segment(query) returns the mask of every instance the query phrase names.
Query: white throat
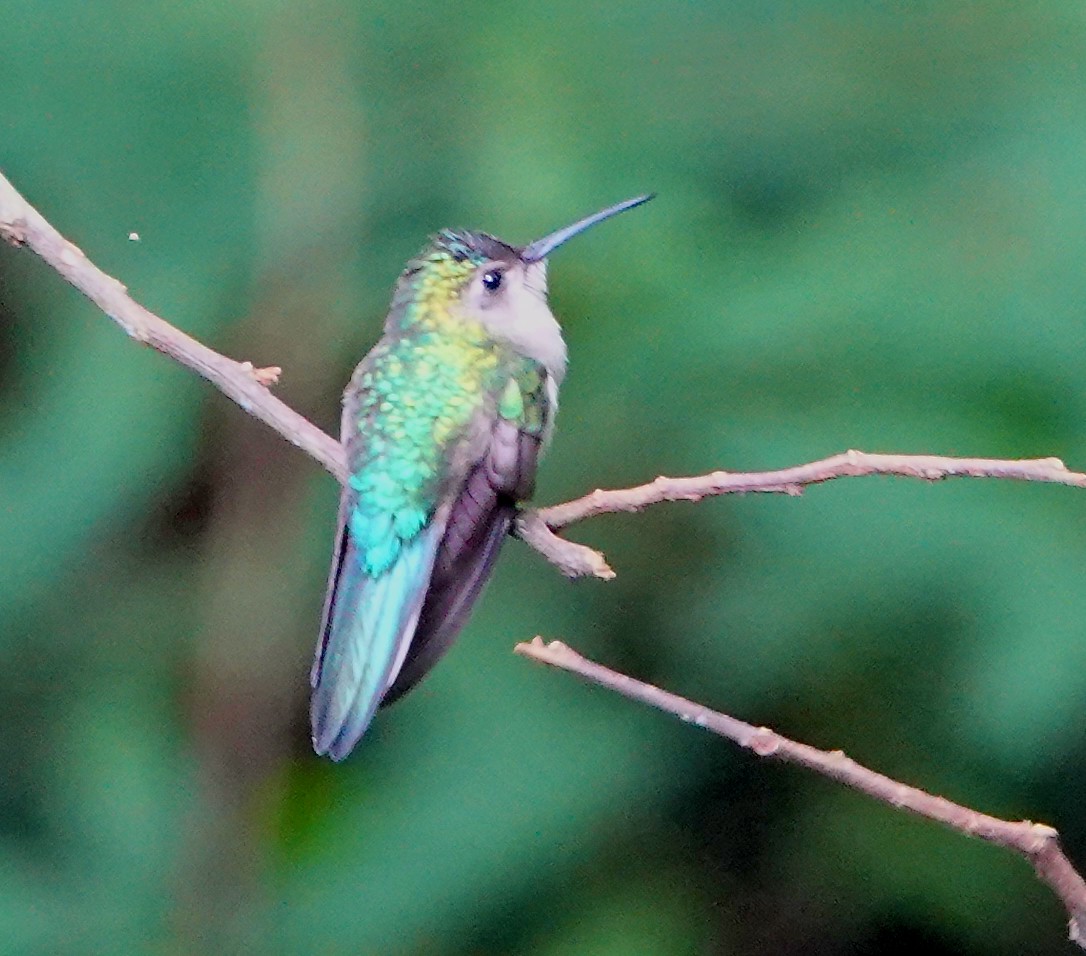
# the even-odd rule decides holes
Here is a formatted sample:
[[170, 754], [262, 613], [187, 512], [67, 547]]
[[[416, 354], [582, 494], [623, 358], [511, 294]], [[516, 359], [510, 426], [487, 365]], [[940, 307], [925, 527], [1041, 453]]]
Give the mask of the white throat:
[[510, 346], [517, 352], [541, 363], [557, 384], [561, 383], [566, 371], [567, 349], [558, 323], [548, 306], [546, 291], [546, 262], [538, 262], [521, 269], [509, 270], [509, 281], [500, 302], [489, 308], [479, 308], [476, 315], [491, 335]]

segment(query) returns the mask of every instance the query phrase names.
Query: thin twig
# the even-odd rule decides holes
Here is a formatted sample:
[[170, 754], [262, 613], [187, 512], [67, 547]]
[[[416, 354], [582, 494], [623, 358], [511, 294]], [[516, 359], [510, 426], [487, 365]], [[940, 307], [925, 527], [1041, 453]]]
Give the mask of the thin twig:
[[719, 471], [699, 476], [673, 478], [661, 476], [646, 484], [622, 489], [596, 490], [583, 497], [528, 513], [518, 522], [517, 533], [569, 577], [593, 576], [608, 579], [615, 576], [600, 553], [582, 545], [572, 550], [568, 542], [553, 532], [575, 523], [607, 513], [634, 512], [662, 502], [699, 501], [707, 497], [730, 494], [773, 493], [800, 496], [806, 487], [839, 478], [884, 475], [935, 481], [953, 477], [990, 478], [1060, 484], [1080, 488], [1086, 487], [1086, 474], [1069, 470], [1059, 458], [1011, 460], [918, 455], [876, 454], [851, 450], [828, 458], [776, 471], [743, 473]]
[[519, 514], [514, 528], [516, 536], [531, 546], [568, 578], [593, 577], [609, 581], [616, 576], [601, 552], [584, 545], [564, 539], [553, 532], [539, 510], [526, 510]]
[[771, 493], [799, 496], [806, 487], [839, 478], [880, 475], [906, 477], [934, 481], [955, 477], [991, 478], [1050, 483], [1086, 488], [1086, 474], [1070, 471], [1059, 458], [1010, 460], [919, 455], [879, 454], [851, 450], [824, 459], [775, 471], [740, 473], [720, 471], [700, 476], [675, 478], [660, 476], [650, 483], [625, 489], [597, 490], [580, 498], [539, 510], [539, 516], [553, 531], [604, 513], [635, 512], [654, 504], [670, 501], [699, 501], [706, 497], [728, 494]]
[[557, 640], [547, 643], [537, 636], [533, 641], [517, 644], [516, 653], [574, 674], [628, 698], [673, 715], [726, 738], [760, 757], [771, 757], [808, 768], [897, 809], [902, 809], [945, 825], [961, 833], [1013, 851], [1030, 862], [1039, 878], [1056, 893], [1069, 914], [1069, 938], [1086, 950], [1086, 883], [1061, 850], [1057, 830], [1031, 821], [1012, 822], [993, 817], [900, 782], [862, 766], [839, 750], [825, 751], [791, 740], [765, 727], [757, 727], [597, 664]]
[[[799, 495], [806, 486], [846, 476], [891, 475], [932, 480], [958, 476], [1048, 482], [1086, 488], [1086, 474], [1069, 471], [1059, 459], [1008, 460], [877, 454], [850, 451], [822, 460], [777, 471], [750, 473], [716, 472], [702, 476], [674, 478], [660, 476], [646, 485], [623, 489], [597, 491], [578, 499], [541, 509], [524, 511], [516, 523], [515, 533], [569, 577], [613, 578], [615, 574], [600, 551], [561, 538], [554, 532], [579, 521], [606, 513], [637, 511], [654, 504], [669, 501], [698, 501], [705, 497], [735, 493], [764, 492]], [[341, 482], [345, 479], [345, 464], [339, 443], [274, 396], [267, 388], [278, 380], [279, 367], [256, 368], [249, 362], [236, 362], [208, 348], [132, 300], [122, 283], [99, 270], [80, 249], [60, 235], [0, 174], [0, 237], [33, 250], [136, 340], [148, 344], [204, 377], [251, 415], [257, 417], [319, 462]]]

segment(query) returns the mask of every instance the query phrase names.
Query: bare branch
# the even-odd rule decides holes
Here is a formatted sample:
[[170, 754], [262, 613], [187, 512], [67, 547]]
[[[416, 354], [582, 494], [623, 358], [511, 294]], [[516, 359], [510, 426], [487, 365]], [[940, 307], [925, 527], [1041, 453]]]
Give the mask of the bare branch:
[[559, 641], [546, 643], [538, 636], [532, 642], [515, 645], [516, 653], [574, 674], [628, 698], [673, 715], [726, 738], [760, 757], [771, 757], [815, 771], [897, 809], [902, 809], [945, 825], [961, 833], [1013, 851], [1030, 862], [1039, 878], [1056, 893], [1069, 914], [1069, 938], [1086, 950], [1086, 883], [1062, 852], [1057, 831], [1051, 827], [1027, 821], [1015, 822], [992, 817], [897, 781], [861, 765], [839, 750], [825, 751], [789, 739], [768, 728], [754, 726], [595, 663]]
[[0, 175], [0, 236], [17, 245], [26, 245], [123, 328], [129, 336], [160, 351], [204, 377], [251, 415], [264, 422], [319, 462], [340, 481], [344, 480], [346, 471], [340, 444], [270, 393], [266, 386], [276, 380], [279, 370], [274, 368], [257, 369], [249, 362], [236, 362], [206, 347], [134, 301], [128, 294], [125, 286], [96, 267], [77, 246], [67, 240]]
[[569, 577], [594, 576], [609, 580], [615, 576], [601, 553], [578, 545], [576, 552], [569, 548], [570, 543], [551, 533], [575, 523], [607, 513], [636, 512], [657, 503], [680, 501], [700, 502], [703, 498], [728, 494], [771, 493], [800, 496], [806, 487], [839, 478], [884, 475], [935, 481], [953, 477], [991, 478], [1049, 483], [1086, 488], [1086, 474], [1070, 471], [1059, 458], [1010, 460], [919, 455], [876, 454], [851, 450], [844, 453], [809, 463], [774, 471], [741, 473], [718, 471], [705, 475], [676, 478], [661, 476], [646, 484], [623, 489], [596, 490], [580, 498], [529, 513], [517, 524], [517, 533]]
[[715, 472], [701, 476], [674, 478], [662, 476], [647, 484], [624, 489], [598, 490], [575, 500], [538, 510], [539, 516], [552, 531], [604, 513], [635, 512], [654, 504], [672, 501], [699, 501], [706, 497], [729, 494], [774, 493], [799, 496], [805, 487], [839, 478], [877, 475], [906, 477], [934, 481], [954, 477], [991, 478], [1052, 483], [1086, 488], [1086, 474], [1070, 471], [1059, 458], [1010, 460], [913, 455], [875, 454], [850, 450], [844, 453], [813, 462], [775, 471], [743, 473]]

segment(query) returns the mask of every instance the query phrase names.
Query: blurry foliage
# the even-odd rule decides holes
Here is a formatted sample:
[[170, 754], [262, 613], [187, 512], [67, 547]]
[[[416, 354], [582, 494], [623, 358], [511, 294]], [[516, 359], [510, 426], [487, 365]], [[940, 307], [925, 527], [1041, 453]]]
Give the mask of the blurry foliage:
[[[1043, 819], [1064, 829], [1071, 857], [1084, 866], [1086, 511], [1081, 493], [1056, 487], [876, 480], [838, 482], [794, 499], [752, 496], [597, 519], [574, 534], [606, 548], [619, 579], [570, 585], [521, 545], [509, 544], [491, 589], [456, 650], [416, 694], [382, 716], [350, 762], [333, 767], [308, 753], [305, 697], [337, 491], [320, 469], [177, 366], [133, 344], [28, 253], [0, 251], [0, 895], [3, 953], [208, 952], [630, 954], [1066, 953], [1062, 912], [1021, 863], [786, 769], [756, 763], [715, 740], [510, 656], [511, 643], [538, 632], [567, 639], [608, 662], [994, 813]], [[56, 2], [4, 9], [0, 167], [53, 222], [152, 309], [233, 356], [286, 367], [279, 394], [331, 430], [350, 368], [376, 338], [397, 269], [435, 227], [465, 224], [521, 242], [604, 203], [655, 188], [658, 202], [573, 243], [552, 262], [552, 296], [573, 356], [555, 445], [540, 476], [542, 501], [672, 473], [785, 466], [849, 448], [1001, 456], [1055, 455], [1086, 465], [1086, 124], [1086, 12], [1071, 2], [592, 5], [192, 3]]]

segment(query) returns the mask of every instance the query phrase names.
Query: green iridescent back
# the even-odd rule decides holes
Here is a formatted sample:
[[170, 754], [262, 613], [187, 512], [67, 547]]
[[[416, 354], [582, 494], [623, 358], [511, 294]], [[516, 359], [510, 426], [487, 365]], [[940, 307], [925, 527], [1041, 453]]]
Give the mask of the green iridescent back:
[[356, 370], [345, 411], [344, 432], [350, 471], [349, 487], [357, 493], [348, 521], [368, 575], [379, 576], [395, 562], [405, 544], [414, 538], [427, 524], [444, 492], [441, 480], [450, 474], [449, 459], [462, 453], [480, 413], [487, 412], [514, 421], [527, 432], [542, 435], [546, 424], [545, 374], [541, 366], [494, 340], [481, 324], [454, 312], [457, 293], [482, 262], [514, 251], [489, 237], [443, 232], [405, 272], [395, 296], [384, 339]]

